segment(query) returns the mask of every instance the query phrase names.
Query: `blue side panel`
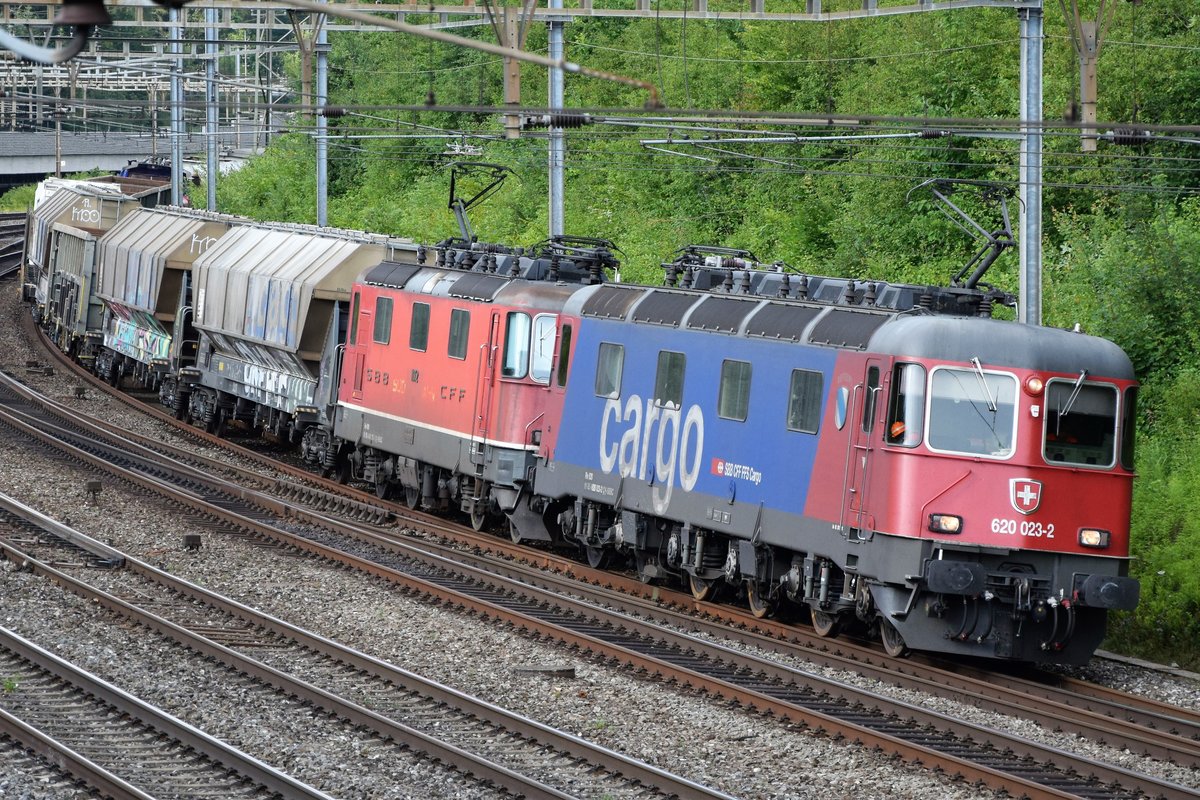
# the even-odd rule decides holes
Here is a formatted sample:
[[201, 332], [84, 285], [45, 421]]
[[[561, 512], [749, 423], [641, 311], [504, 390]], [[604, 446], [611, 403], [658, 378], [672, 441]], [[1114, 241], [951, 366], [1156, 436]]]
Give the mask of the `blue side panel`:
[[[654, 487], [656, 510], [660, 513], [691, 496], [709, 502], [765, 504], [767, 508], [803, 513], [817, 451], [818, 435], [787, 430], [787, 412], [792, 370], [810, 370], [822, 374], [821, 417], [822, 421], [837, 353], [824, 348], [693, 331], [652, 327], [585, 318], [581, 321], [554, 461], [591, 471], [597, 483], [612, 486], [621, 478]], [[753, 364], [747, 419], [743, 422], [719, 417], [717, 411], [722, 363], [729, 358]], [[684, 354], [686, 361], [681, 408], [663, 407], [654, 401], [658, 355], [663, 349]], [[595, 390], [599, 346], [603, 341], [625, 347], [620, 397], [597, 397]]]

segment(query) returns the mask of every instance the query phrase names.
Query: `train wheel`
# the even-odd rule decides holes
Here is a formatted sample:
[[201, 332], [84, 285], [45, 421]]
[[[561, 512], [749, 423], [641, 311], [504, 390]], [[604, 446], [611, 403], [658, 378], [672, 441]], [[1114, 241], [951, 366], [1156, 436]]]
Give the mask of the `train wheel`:
[[831, 638], [836, 637], [840, 630], [841, 626], [840, 616], [816, 609], [812, 609], [811, 614], [813, 627], [818, 636], [826, 638]]
[[419, 487], [404, 486], [404, 500], [406, 505], [411, 509], [415, 510], [419, 507], [421, 498]]
[[894, 658], [904, 657], [910, 652], [899, 631], [888, 620], [880, 618], [879, 623], [880, 635], [884, 650], [888, 655]]
[[585, 547], [588, 564], [595, 569], [604, 569], [608, 566], [611, 559], [611, 550], [607, 548], [587, 546]]
[[470, 523], [473, 529], [477, 532], [482, 531], [485, 526], [487, 519], [487, 504], [485, 500], [474, 500], [471, 504], [469, 515]]
[[694, 598], [699, 601], [705, 601], [711, 599], [714, 594], [715, 581], [699, 578], [693, 575], [689, 575], [689, 584], [690, 590]]
[[653, 554], [646, 551], [638, 550], [635, 554], [638, 581], [648, 584], [651, 583], [661, 574], [661, 570], [657, 554]]
[[745, 584], [749, 609], [754, 617], [760, 619], [767, 617], [775, 611], [777, 601], [769, 596], [769, 588], [755, 580], [746, 580]]
[[514, 544], [520, 544], [523, 540], [523, 539], [515, 523], [510, 520], [507, 523], [509, 537]]
[[380, 479], [377, 479], [374, 488], [376, 496], [380, 499], [385, 500], [391, 496], [392, 492], [392, 482], [384, 478]]

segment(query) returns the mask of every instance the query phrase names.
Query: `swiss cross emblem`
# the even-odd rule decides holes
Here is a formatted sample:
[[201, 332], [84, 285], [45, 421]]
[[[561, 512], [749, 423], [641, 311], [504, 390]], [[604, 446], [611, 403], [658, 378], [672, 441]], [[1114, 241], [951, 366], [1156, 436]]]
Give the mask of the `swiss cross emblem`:
[[1015, 510], [1022, 514], [1027, 515], [1036, 511], [1040, 505], [1043, 484], [1039, 481], [1027, 478], [1015, 478], [1010, 480], [1010, 500]]

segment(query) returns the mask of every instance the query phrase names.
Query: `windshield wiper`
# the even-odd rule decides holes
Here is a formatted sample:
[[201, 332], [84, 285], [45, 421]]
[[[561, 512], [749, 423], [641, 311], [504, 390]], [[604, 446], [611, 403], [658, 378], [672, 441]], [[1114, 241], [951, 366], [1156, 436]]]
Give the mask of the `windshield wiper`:
[[989, 411], [993, 413], [997, 412], [997, 404], [991, 393], [986, 381], [985, 375], [978, 357], [972, 357], [971, 362], [975, 368], [977, 377], [987, 399]]
[[1079, 376], [1075, 382], [1072, 391], [1067, 400], [1064, 408], [1059, 411], [1059, 418], [1065, 417], [1073, 407], [1081, 391], [1083, 383], [1089, 374], [1086, 369], [1082, 369]]

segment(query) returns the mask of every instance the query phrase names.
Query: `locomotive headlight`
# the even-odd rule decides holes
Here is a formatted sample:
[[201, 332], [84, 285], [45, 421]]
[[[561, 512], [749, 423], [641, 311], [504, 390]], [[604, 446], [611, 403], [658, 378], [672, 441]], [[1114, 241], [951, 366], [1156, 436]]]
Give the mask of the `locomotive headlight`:
[[956, 534], [961, 532], [963, 519], [960, 516], [944, 514], [930, 514], [930, 519], [928, 527], [930, 531], [937, 533]]
[[1092, 548], [1108, 548], [1110, 540], [1110, 532], [1102, 529], [1083, 528], [1079, 532], [1079, 542], [1081, 546]]
[[1024, 384], [1024, 388], [1027, 394], [1035, 397], [1041, 395], [1044, 388], [1044, 382], [1040, 377], [1032, 376], [1027, 378]]

